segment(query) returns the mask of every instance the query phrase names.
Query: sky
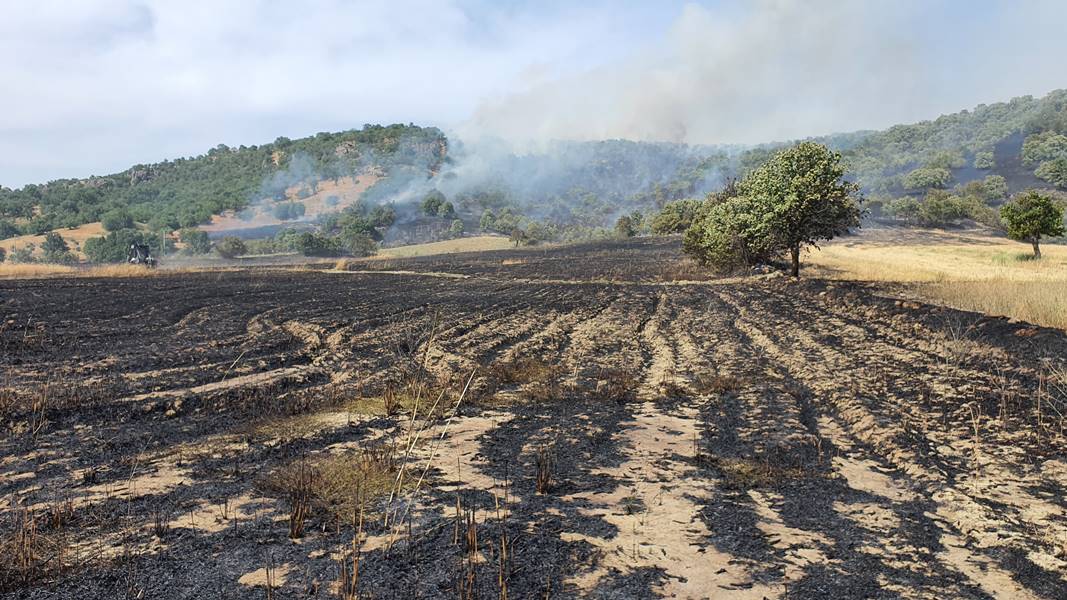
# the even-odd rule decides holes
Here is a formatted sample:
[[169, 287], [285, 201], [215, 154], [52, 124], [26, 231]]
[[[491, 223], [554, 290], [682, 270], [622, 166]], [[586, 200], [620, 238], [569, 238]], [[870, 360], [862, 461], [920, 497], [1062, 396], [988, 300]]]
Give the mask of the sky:
[[6, 187], [120, 171], [132, 165], [200, 154], [221, 143], [234, 147], [394, 121], [437, 126], [462, 139], [495, 138], [525, 149], [553, 140], [620, 138], [705, 144], [747, 144], [887, 126], [1067, 86], [1067, 36], [1062, 35], [1067, 3], [1059, 0], [733, 0], [633, 2], [538, 0], [120, 0], [0, 0], [0, 184]]

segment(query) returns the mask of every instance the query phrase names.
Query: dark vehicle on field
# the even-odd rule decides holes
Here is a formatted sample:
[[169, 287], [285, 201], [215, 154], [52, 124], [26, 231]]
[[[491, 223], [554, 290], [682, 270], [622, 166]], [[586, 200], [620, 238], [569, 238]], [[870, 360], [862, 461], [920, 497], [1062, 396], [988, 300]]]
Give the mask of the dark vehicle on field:
[[152, 268], [157, 267], [157, 262], [156, 258], [152, 256], [149, 246], [146, 244], [132, 243], [129, 248], [127, 254], [127, 262], [131, 264], [140, 264]]

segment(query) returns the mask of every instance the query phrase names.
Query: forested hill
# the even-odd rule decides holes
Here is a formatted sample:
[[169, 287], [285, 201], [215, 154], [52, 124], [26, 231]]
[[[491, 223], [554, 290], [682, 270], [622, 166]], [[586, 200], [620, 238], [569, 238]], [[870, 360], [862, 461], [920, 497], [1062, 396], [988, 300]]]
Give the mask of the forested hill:
[[894, 126], [884, 131], [823, 137], [817, 139], [843, 152], [853, 173], [868, 193], [894, 195], [922, 192], [933, 188], [947, 188], [991, 175], [1003, 175], [1011, 192], [1031, 186], [1067, 188], [1067, 90], [1057, 90], [1041, 98], [1019, 97], [1008, 102], [985, 105], [914, 124]]
[[[477, 225], [483, 212], [507, 210], [555, 227], [597, 228], [608, 225], [620, 214], [658, 209], [671, 200], [700, 196], [763, 162], [781, 143], [746, 149], [613, 140], [582, 143], [559, 143], [540, 153], [513, 155], [505, 149], [451, 145], [441, 130], [410, 125], [367, 125], [360, 129], [290, 140], [283, 137], [262, 146], [217, 147], [200, 156], [135, 166], [115, 175], [55, 181], [14, 190], [0, 188], [0, 239], [71, 227], [120, 215], [119, 224], [137, 221], [152, 231], [171, 230], [205, 224], [215, 215], [252, 205], [271, 207], [294, 200], [294, 186], [365, 174], [369, 189], [359, 192], [366, 203], [418, 204], [427, 193], [443, 193], [469, 225]], [[896, 207], [902, 216], [912, 215], [929, 196], [944, 204], [946, 194], [979, 199], [983, 205], [997, 206], [1008, 194], [1029, 187], [1067, 189], [1067, 89], [1040, 98], [1022, 97], [883, 131], [839, 134], [813, 138], [843, 152], [852, 174], [875, 203]]]
[[17, 190], [0, 188], [0, 220], [0, 238], [12, 236], [12, 223], [20, 223], [17, 229], [30, 234], [97, 221], [110, 212], [125, 212], [135, 221], [146, 223], [153, 231], [195, 226], [209, 221], [211, 216], [229, 209], [239, 210], [260, 198], [282, 198], [286, 188], [309, 177], [334, 178], [374, 171], [385, 178], [396, 172], [419, 171], [425, 179], [438, 171], [447, 154], [447, 141], [441, 130], [410, 125], [366, 125], [362, 129], [316, 135], [296, 140], [280, 137], [269, 144], [231, 148], [221, 144], [203, 155], [135, 166], [116, 174], [79, 179], [56, 180], [43, 185], [29, 185]]

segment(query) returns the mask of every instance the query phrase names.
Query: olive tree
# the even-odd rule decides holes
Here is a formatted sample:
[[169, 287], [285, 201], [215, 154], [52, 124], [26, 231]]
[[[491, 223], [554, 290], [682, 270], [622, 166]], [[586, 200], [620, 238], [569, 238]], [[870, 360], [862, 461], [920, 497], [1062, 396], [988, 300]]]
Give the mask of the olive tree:
[[1059, 205], [1049, 196], [1034, 190], [1026, 190], [1001, 207], [1001, 215], [1009, 237], [1015, 240], [1028, 242], [1032, 244], [1035, 259], [1041, 259], [1040, 242], [1042, 237], [1057, 237], [1065, 234], [1063, 207]]
[[859, 185], [844, 180], [845, 171], [840, 154], [814, 142], [803, 142], [776, 154], [766, 163], [752, 172], [738, 184], [738, 195], [750, 198], [761, 213], [762, 234], [770, 237], [772, 246], [789, 250], [791, 261], [791, 276], [799, 277], [800, 249], [838, 236], [859, 225], [861, 212], [859, 206]]

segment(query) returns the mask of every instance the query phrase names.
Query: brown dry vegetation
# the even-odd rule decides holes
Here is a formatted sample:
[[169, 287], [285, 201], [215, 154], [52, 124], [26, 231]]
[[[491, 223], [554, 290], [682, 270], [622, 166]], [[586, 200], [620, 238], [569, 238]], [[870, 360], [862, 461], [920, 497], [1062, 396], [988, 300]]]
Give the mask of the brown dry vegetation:
[[0, 282], [0, 553], [0, 596], [24, 598], [337, 598], [448, 597], [1061, 598], [1067, 596], [1067, 336], [1060, 331], [892, 298], [870, 284], [759, 277], [677, 282], [668, 273], [687, 271], [674, 240], [633, 241], [399, 260], [377, 272], [258, 270], [183, 273], [164, 278], [63, 278]]
[[982, 232], [949, 232], [890, 229], [865, 231], [858, 236], [835, 241], [811, 253], [809, 258], [818, 274], [836, 279], [900, 283], [908, 284], [910, 290], [919, 297], [958, 308], [1014, 318], [1047, 326], [1067, 328], [1067, 245], [1043, 244], [1043, 260], [1033, 260], [1030, 245]]

